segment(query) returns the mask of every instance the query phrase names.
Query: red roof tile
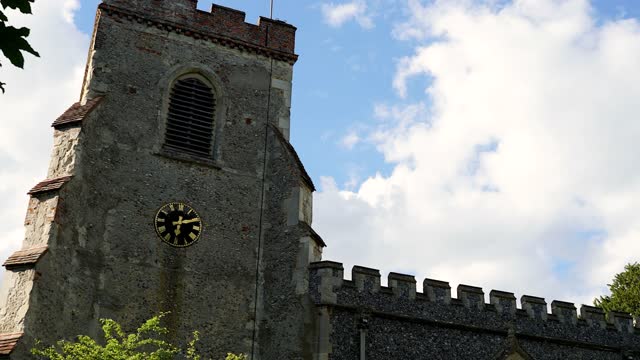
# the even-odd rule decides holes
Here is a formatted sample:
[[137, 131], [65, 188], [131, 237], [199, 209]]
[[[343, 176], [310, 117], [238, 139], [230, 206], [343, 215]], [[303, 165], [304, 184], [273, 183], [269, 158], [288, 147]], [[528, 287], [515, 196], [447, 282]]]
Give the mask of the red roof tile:
[[61, 177], [53, 179], [46, 180], [39, 183], [31, 189], [27, 194], [32, 195], [60, 189], [63, 185], [71, 179], [71, 176], [64, 176], [66, 177]]
[[87, 101], [85, 105], [80, 105], [79, 102], [74, 104], [68, 109], [59, 117], [53, 122], [52, 126], [56, 128], [62, 125], [65, 125], [83, 121], [86, 117], [96, 106], [102, 100], [103, 96], [99, 96], [95, 98]]
[[0, 355], [9, 355], [15, 347], [18, 341], [24, 333], [10, 333], [8, 334], [0, 334]]
[[3, 264], [6, 268], [17, 267], [15, 266], [34, 265], [41, 258], [48, 249], [47, 245], [42, 247], [37, 247], [23, 250], [15, 251]]

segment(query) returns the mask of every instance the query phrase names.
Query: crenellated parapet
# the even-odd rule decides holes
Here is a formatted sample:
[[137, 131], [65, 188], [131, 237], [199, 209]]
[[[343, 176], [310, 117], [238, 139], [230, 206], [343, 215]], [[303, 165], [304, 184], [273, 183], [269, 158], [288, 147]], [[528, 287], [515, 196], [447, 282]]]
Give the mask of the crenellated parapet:
[[487, 304], [483, 288], [460, 284], [456, 290], [456, 297], [452, 297], [451, 287], [448, 282], [430, 279], [423, 279], [423, 292], [417, 292], [415, 276], [391, 272], [388, 276], [388, 286], [381, 286], [381, 275], [379, 270], [360, 266], [353, 266], [351, 280], [345, 279], [342, 264], [328, 261], [312, 263], [310, 270], [310, 292], [316, 305], [335, 309], [334, 311], [352, 313], [356, 319], [363, 311], [371, 316], [411, 324], [422, 323], [428, 328], [433, 326], [472, 332], [507, 335], [508, 330], [513, 328], [518, 335], [527, 339], [598, 347], [612, 351], [618, 348], [640, 349], [640, 325], [634, 322], [630, 315], [616, 312], [606, 315], [601, 309], [582, 304], [579, 314], [574, 303], [554, 300], [549, 304], [552, 312], [548, 313], [548, 305], [544, 298], [527, 295], [521, 296], [518, 308], [516, 297], [513, 293], [495, 290], [489, 291]]
[[320, 302], [333, 304], [337, 303], [337, 297], [336, 290], [342, 287], [343, 277], [343, 267], [341, 263], [326, 261], [323, 261], [310, 264], [311, 273], [311, 277], [310, 281], [316, 286], [314, 288], [316, 297]]
[[191, 37], [200, 40], [208, 41], [243, 51], [258, 53], [275, 59], [294, 63], [298, 57], [294, 53], [296, 27], [285, 22], [264, 17], [260, 17], [257, 25], [245, 22], [245, 13], [237, 10], [214, 4], [209, 12], [198, 10], [196, 0], [105, 0], [100, 6], [101, 12], [126, 20], [133, 21], [163, 30]]

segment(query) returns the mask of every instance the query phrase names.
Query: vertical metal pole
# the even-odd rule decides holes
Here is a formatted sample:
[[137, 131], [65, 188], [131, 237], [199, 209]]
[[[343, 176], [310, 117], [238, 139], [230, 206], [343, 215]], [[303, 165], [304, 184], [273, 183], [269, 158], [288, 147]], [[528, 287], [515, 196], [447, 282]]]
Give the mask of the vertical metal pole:
[[273, 19], [273, 14], [274, 0], [271, 0], [270, 3], [270, 18]]
[[366, 330], [365, 328], [361, 328], [360, 331], [360, 360], [366, 360]]
[[[260, 293], [259, 289], [260, 281], [260, 273], [263, 239], [263, 223], [266, 186], [266, 174], [268, 162], [268, 153], [269, 128], [272, 90], [273, 86], [273, 75], [274, 61], [271, 57], [270, 62], [269, 80], [270, 79], [267, 98], [266, 111], [266, 118], [264, 136], [264, 151], [262, 177], [262, 188], [260, 202], [260, 211], [258, 229], [258, 244], [256, 264], [254, 301], [253, 318], [254, 323], [253, 327], [251, 355], [250, 360], [256, 360], [256, 346], [258, 331], [258, 324], [259, 320], [258, 307]], [[269, 32], [271, 24], [267, 24], [265, 42], [265, 47], [269, 46]]]
[[366, 334], [369, 327], [369, 318], [365, 315], [361, 317], [359, 325], [360, 333], [360, 355], [359, 360], [366, 360]]

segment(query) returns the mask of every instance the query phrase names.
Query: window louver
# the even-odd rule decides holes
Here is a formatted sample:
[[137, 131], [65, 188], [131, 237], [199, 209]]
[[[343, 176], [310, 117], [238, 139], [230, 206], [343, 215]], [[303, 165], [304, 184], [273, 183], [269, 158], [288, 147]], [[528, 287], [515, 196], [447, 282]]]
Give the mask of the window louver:
[[210, 157], [212, 149], [215, 103], [214, 95], [211, 88], [196, 78], [186, 78], [176, 82], [171, 91], [165, 140], [165, 147], [194, 155]]

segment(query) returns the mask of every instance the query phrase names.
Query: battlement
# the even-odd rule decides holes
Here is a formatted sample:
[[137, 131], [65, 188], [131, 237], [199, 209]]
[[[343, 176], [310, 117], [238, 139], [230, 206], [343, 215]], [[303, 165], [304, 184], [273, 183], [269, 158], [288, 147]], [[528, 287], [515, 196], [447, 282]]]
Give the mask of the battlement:
[[245, 13], [241, 11], [214, 4], [209, 12], [197, 10], [197, 0], [104, 0], [99, 9], [109, 15], [114, 15], [119, 17], [199, 39], [207, 40], [241, 50], [259, 53], [279, 60], [283, 60], [292, 63], [296, 61], [297, 57], [294, 53], [296, 28], [282, 21], [260, 17], [257, 25], [245, 23]]
[[[555, 300], [551, 302], [551, 314], [544, 298], [527, 295], [520, 297], [520, 309], [516, 303], [516, 296], [510, 292], [494, 290], [489, 292], [489, 303], [485, 303], [485, 294], [482, 288], [462, 284], [457, 287], [457, 297], [452, 297], [451, 288], [448, 282], [424, 278], [422, 293], [416, 291], [416, 279], [411, 275], [392, 273], [388, 274], [388, 287], [381, 286], [380, 270], [356, 266], [352, 270], [352, 280], [345, 280], [344, 269], [341, 263], [325, 261], [310, 264], [310, 292], [317, 305], [335, 307], [375, 313], [407, 320], [458, 326], [465, 328], [482, 329], [489, 331], [505, 331], [505, 324], [516, 327], [520, 332], [535, 336], [585, 341], [602, 340], [603, 345], [619, 343], [619, 338], [632, 338], [631, 343], [640, 344], [640, 322], [633, 319], [629, 314], [613, 312], [606, 316], [602, 309], [582, 304], [579, 317], [574, 303]], [[615, 333], [616, 340], [603, 340]]]

